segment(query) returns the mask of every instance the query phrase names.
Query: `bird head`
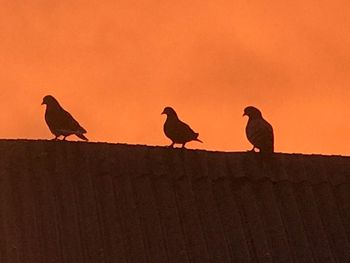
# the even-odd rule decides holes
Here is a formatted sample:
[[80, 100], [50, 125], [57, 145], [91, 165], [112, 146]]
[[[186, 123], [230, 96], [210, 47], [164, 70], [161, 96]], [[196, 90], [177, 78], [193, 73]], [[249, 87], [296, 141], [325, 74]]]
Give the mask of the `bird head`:
[[244, 109], [244, 113], [243, 116], [248, 116], [250, 118], [254, 119], [258, 118], [262, 118], [262, 114], [260, 110], [252, 106], [249, 106]]
[[53, 105], [58, 104], [58, 102], [53, 96], [49, 95], [48, 95], [44, 97], [42, 102], [41, 105]]
[[165, 107], [162, 113], [160, 114], [165, 114], [170, 117], [177, 117], [177, 115], [174, 109], [170, 107]]

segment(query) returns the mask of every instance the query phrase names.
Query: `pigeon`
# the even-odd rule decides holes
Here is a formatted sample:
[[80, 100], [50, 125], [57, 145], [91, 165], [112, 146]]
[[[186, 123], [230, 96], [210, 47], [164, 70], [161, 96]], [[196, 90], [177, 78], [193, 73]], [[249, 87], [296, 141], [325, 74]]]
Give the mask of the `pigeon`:
[[182, 148], [185, 148], [185, 144], [188, 142], [193, 141], [197, 141], [202, 143], [202, 141], [198, 139], [199, 133], [194, 132], [188, 125], [180, 120], [177, 115], [174, 109], [170, 107], [165, 107], [162, 113], [162, 114], [166, 114], [167, 118], [164, 124], [163, 129], [165, 134], [172, 142], [172, 143], [169, 147], [173, 148], [175, 143], [176, 144], [182, 144]]
[[83, 140], [88, 141], [88, 138], [83, 135], [87, 132], [72, 116], [70, 113], [63, 109], [55, 98], [50, 95], [48, 95], [43, 98], [42, 105], [46, 104], [45, 120], [50, 130], [55, 136], [54, 140], [58, 140], [58, 137], [62, 135], [65, 141], [66, 137], [73, 134]]
[[255, 151], [255, 147], [259, 149], [261, 153], [274, 153], [274, 138], [273, 129], [271, 125], [262, 117], [260, 110], [252, 106], [247, 106], [244, 110], [243, 116], [248, 116], [249, 118], [246, 128], [246, 135], [249, 141], [249, 142], [253, 144], [253, 149], [250, 151]]

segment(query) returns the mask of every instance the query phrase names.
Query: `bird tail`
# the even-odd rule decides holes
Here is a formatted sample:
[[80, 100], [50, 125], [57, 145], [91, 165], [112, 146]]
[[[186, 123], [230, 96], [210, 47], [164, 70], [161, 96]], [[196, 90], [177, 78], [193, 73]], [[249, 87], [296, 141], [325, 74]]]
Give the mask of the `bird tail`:
[[203, 143], [203, 140], [202, 142], [199, 138], [198, 140], [199, 133], [196, 133], [196, 138], [193, 140]]
[[75, 135], [83, 140], [88, 141], [88, 138], [86, 137], [82, 134], [77, 134]]

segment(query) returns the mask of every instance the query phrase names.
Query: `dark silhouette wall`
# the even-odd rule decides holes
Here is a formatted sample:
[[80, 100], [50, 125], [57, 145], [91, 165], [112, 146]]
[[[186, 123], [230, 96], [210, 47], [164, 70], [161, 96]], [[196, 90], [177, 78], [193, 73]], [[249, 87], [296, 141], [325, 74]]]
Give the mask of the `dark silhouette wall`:
[[8, 141], [2, 140], [0, 147], [0, 262], [36, 263], [73, 262], [99, 262], [270, 262], [350, 262], [350, 158], [331, 156], [275, 154], [273, 162], [267, 163], [260, 160], [258, 154], [212, 152], [114, 144], [37, 141]]

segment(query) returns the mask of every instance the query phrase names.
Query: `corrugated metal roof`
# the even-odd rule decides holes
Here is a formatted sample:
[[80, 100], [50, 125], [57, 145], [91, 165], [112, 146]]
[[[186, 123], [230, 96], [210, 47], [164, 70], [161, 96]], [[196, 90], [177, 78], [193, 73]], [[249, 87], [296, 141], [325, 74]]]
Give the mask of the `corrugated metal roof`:
[[213, 152], [112, 144], [39, 141], [2, 141], [0, 145], [0, 262], [103, 262], [317, 262], [350, 262], [350, 157], [291, 154], [275, 154], [271, 161], [262, 160], [259, 154]]

